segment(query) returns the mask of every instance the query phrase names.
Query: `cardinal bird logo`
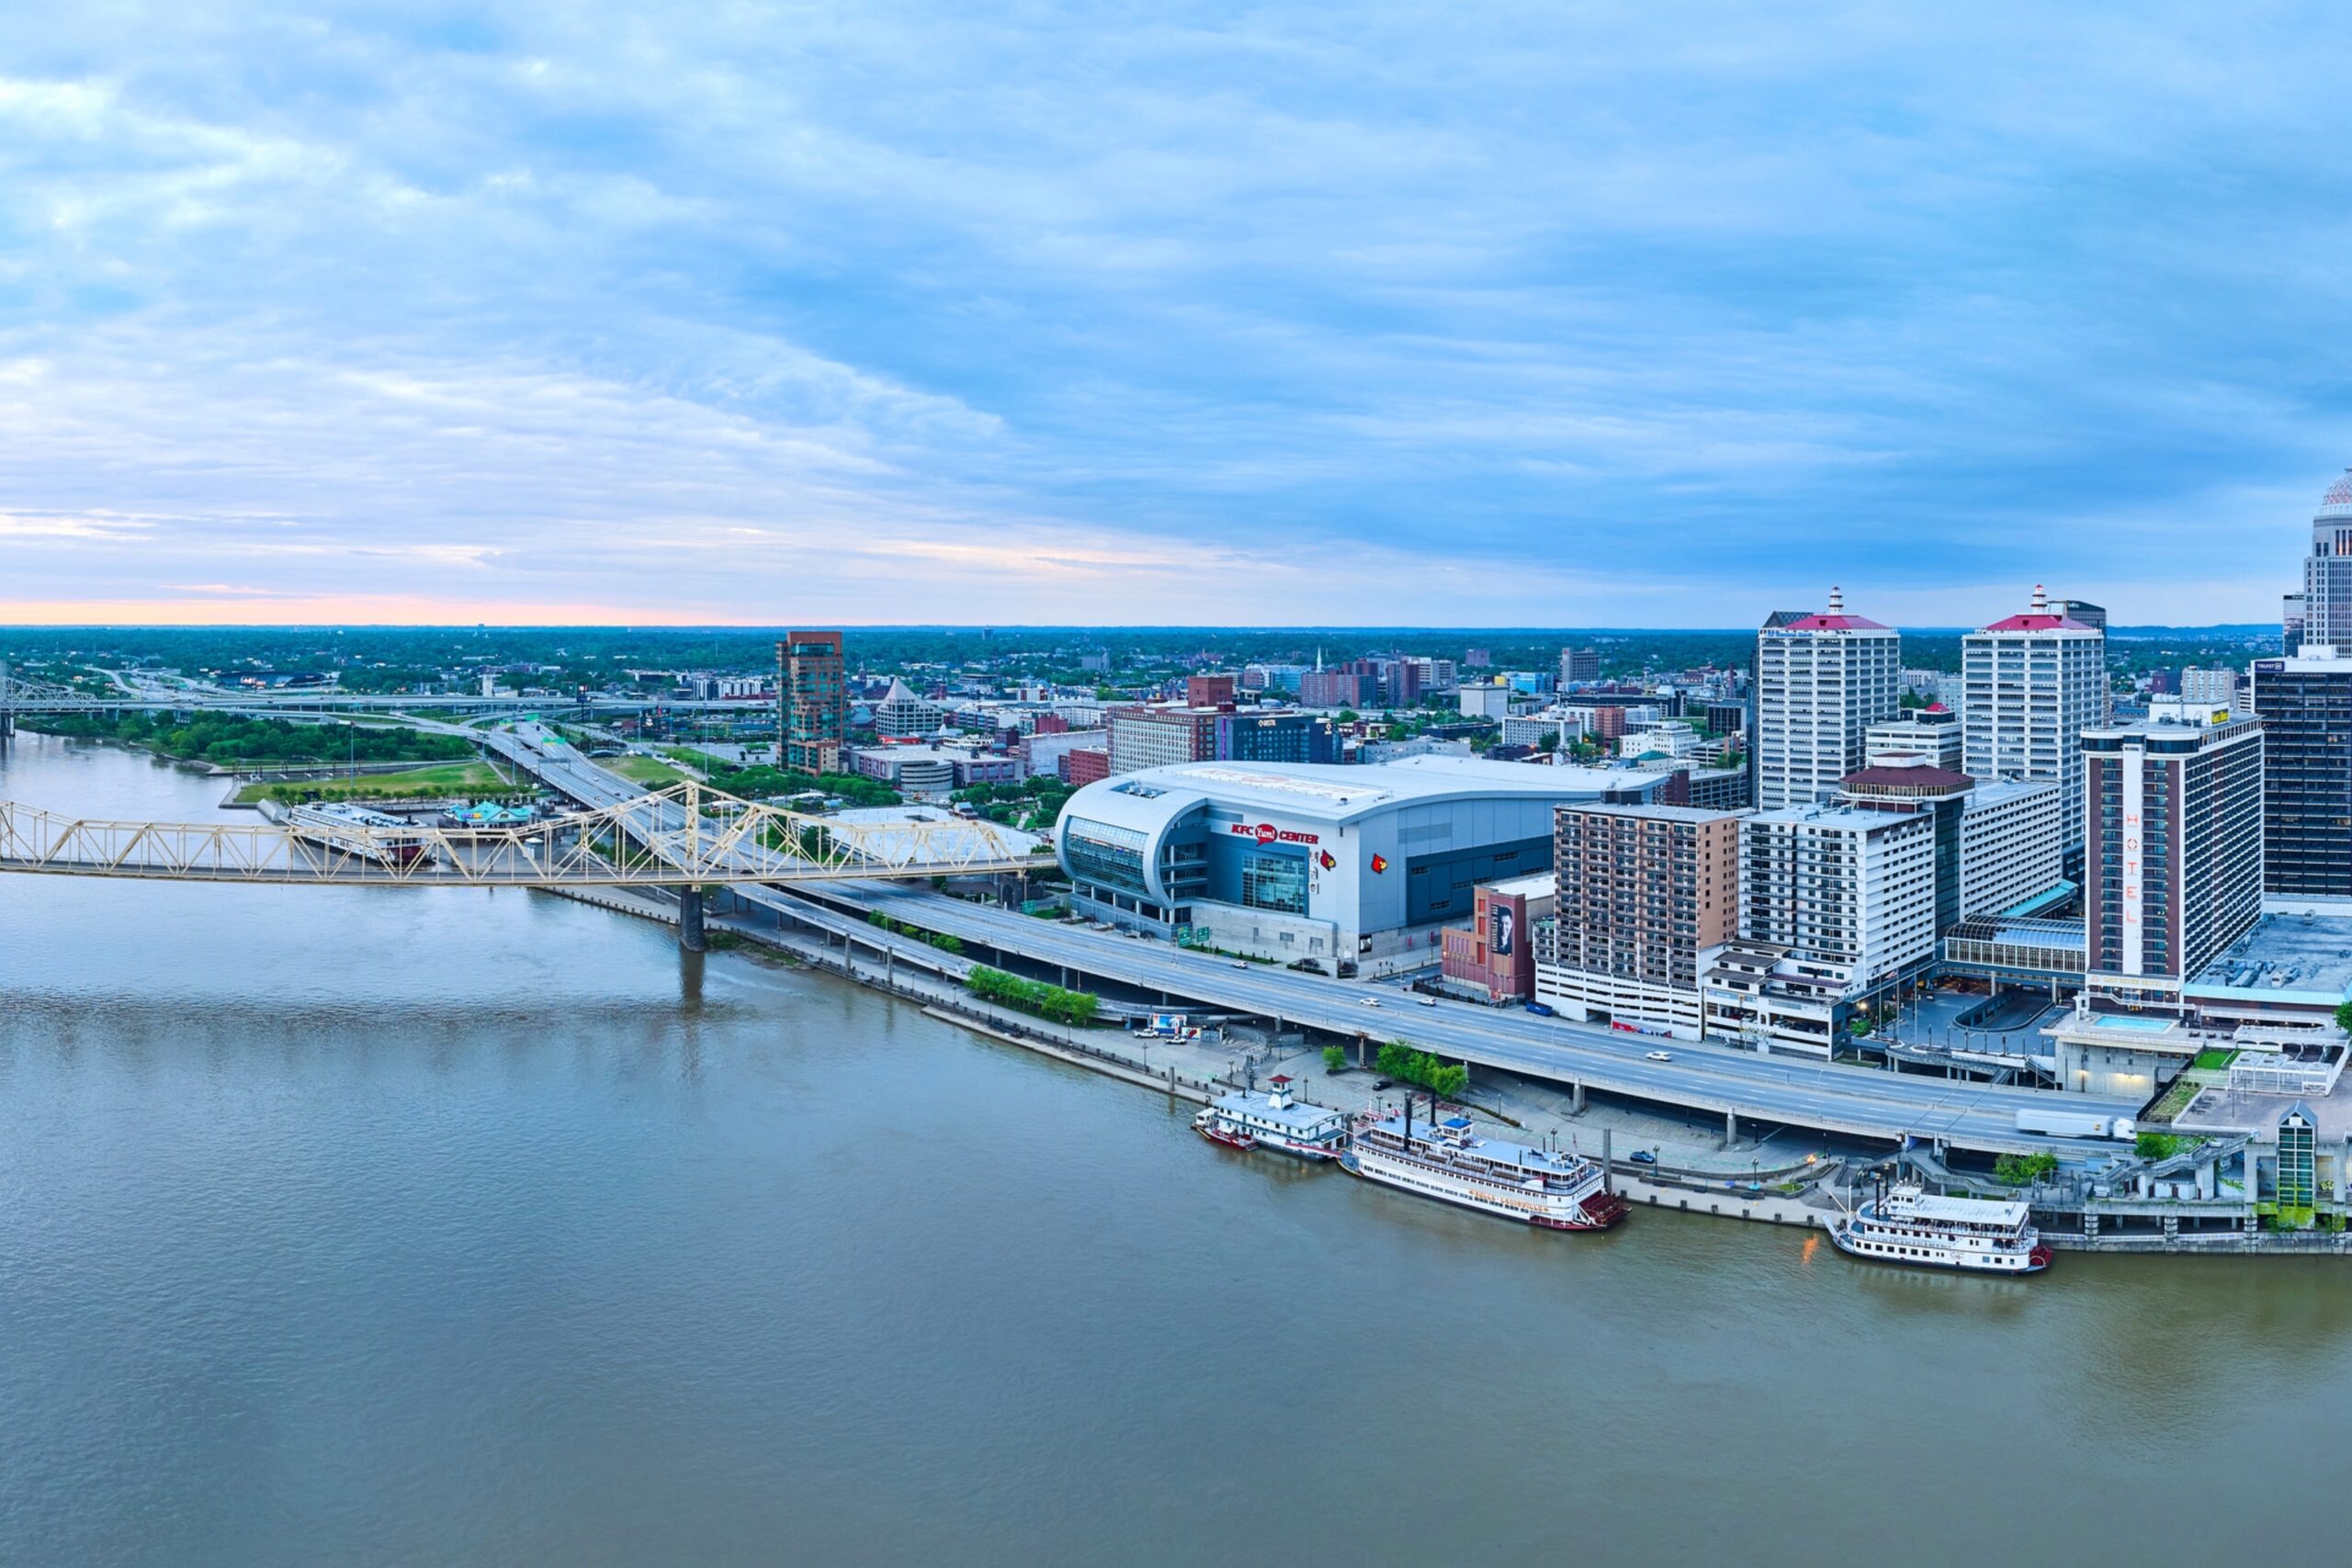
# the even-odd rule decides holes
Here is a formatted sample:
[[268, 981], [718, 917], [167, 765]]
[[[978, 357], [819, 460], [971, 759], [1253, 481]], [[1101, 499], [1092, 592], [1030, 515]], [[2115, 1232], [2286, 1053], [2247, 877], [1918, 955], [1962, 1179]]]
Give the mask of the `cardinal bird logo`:
[[1384, 874], [1388, 866], [1388, 863], [1383, 855], [1375, 853], [1372, 856], [1370, 864], [1371, 870], [1375, 874]]
[[1319, 852], [1318, 862], [1321, 869], [1329, 871], [1336, 868], [1336, 859], [1328, 850]]

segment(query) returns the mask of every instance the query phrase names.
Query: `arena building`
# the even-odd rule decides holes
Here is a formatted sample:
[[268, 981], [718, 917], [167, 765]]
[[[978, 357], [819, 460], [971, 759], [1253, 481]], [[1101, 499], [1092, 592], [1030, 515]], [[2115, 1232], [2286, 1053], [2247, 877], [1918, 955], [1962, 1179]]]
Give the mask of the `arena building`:
[[1436, 964], [1442, 954], [1442, 931], [1472, 917], [1478, 885], [1544, 871], [1552, 865], [1554, 807], [1573, 802], [1667, 799], [1679, 774], [1506, 763], [1423, 755], [1372, 765], [1201, 762], [1148, 768], [1090, 784], [1069, 798], [1056, 826], [1056, 849], [1080, 913], [1201, 947], [1370, 976]]

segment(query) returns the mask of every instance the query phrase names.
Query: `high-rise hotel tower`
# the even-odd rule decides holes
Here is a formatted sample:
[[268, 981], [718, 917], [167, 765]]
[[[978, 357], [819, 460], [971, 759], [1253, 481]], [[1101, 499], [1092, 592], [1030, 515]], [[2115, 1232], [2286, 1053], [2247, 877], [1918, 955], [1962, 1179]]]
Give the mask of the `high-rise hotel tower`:
[[1840, 589], [1832, 587], [1827, 611], [1775, 615], [1758, 633], [1755, 686], [1755, 804], [1762, 811], [1814, 805], [1834, 795], [1844, 777], [1865, 765], [1869, 728], [1897, 716], [1901, 705], [1900, 637], [1893, 628], [1845, 611]]

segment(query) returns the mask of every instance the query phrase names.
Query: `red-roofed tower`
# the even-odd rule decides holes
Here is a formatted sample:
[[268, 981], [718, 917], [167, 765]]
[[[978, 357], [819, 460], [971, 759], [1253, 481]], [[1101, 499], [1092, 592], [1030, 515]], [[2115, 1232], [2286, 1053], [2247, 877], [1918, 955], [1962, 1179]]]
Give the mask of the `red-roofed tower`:
[[1826, 611], [1774, 616], [1758, 634], [1754, 752], [1757, 807], [1765, 810], [1814, 804], [1835, 795], [1843, 777], [1865, 764], [1867, 730], [1900, 712], [1900, 638], [1895, 631], [1873, 620], [1846, 612], [1841, 590], [1833, 586]]
[[2063, 784], [2063, 844], [2071, 859], [2085, 841], [2081, 734], [2109, 720], [2109, 686], [2104, 631], [2062, 614], [2037, 583], [2028, 610], [1999, 619], [1963, 638], [1963, 770], [1977, 780], [2054, 780]]

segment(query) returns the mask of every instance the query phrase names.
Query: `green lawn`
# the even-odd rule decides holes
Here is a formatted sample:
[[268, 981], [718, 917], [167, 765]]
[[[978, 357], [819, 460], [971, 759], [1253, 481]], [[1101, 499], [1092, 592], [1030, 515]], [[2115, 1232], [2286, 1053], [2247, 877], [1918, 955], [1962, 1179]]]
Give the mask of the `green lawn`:
[[679, 769], [657, 758], [635, 755], [599, 760], [601, 766], [632, 782], [659, 789], [686, 777]]
[[385, 799], [511, 794], [517, 787], [488, 765], [479, 761], [444, 763], [391, 773], [246, 784], [234, 796], [239, 804], [254, 804], [270, 796], [271, 792], [298, 792], [305, 798], [331, 800]]

